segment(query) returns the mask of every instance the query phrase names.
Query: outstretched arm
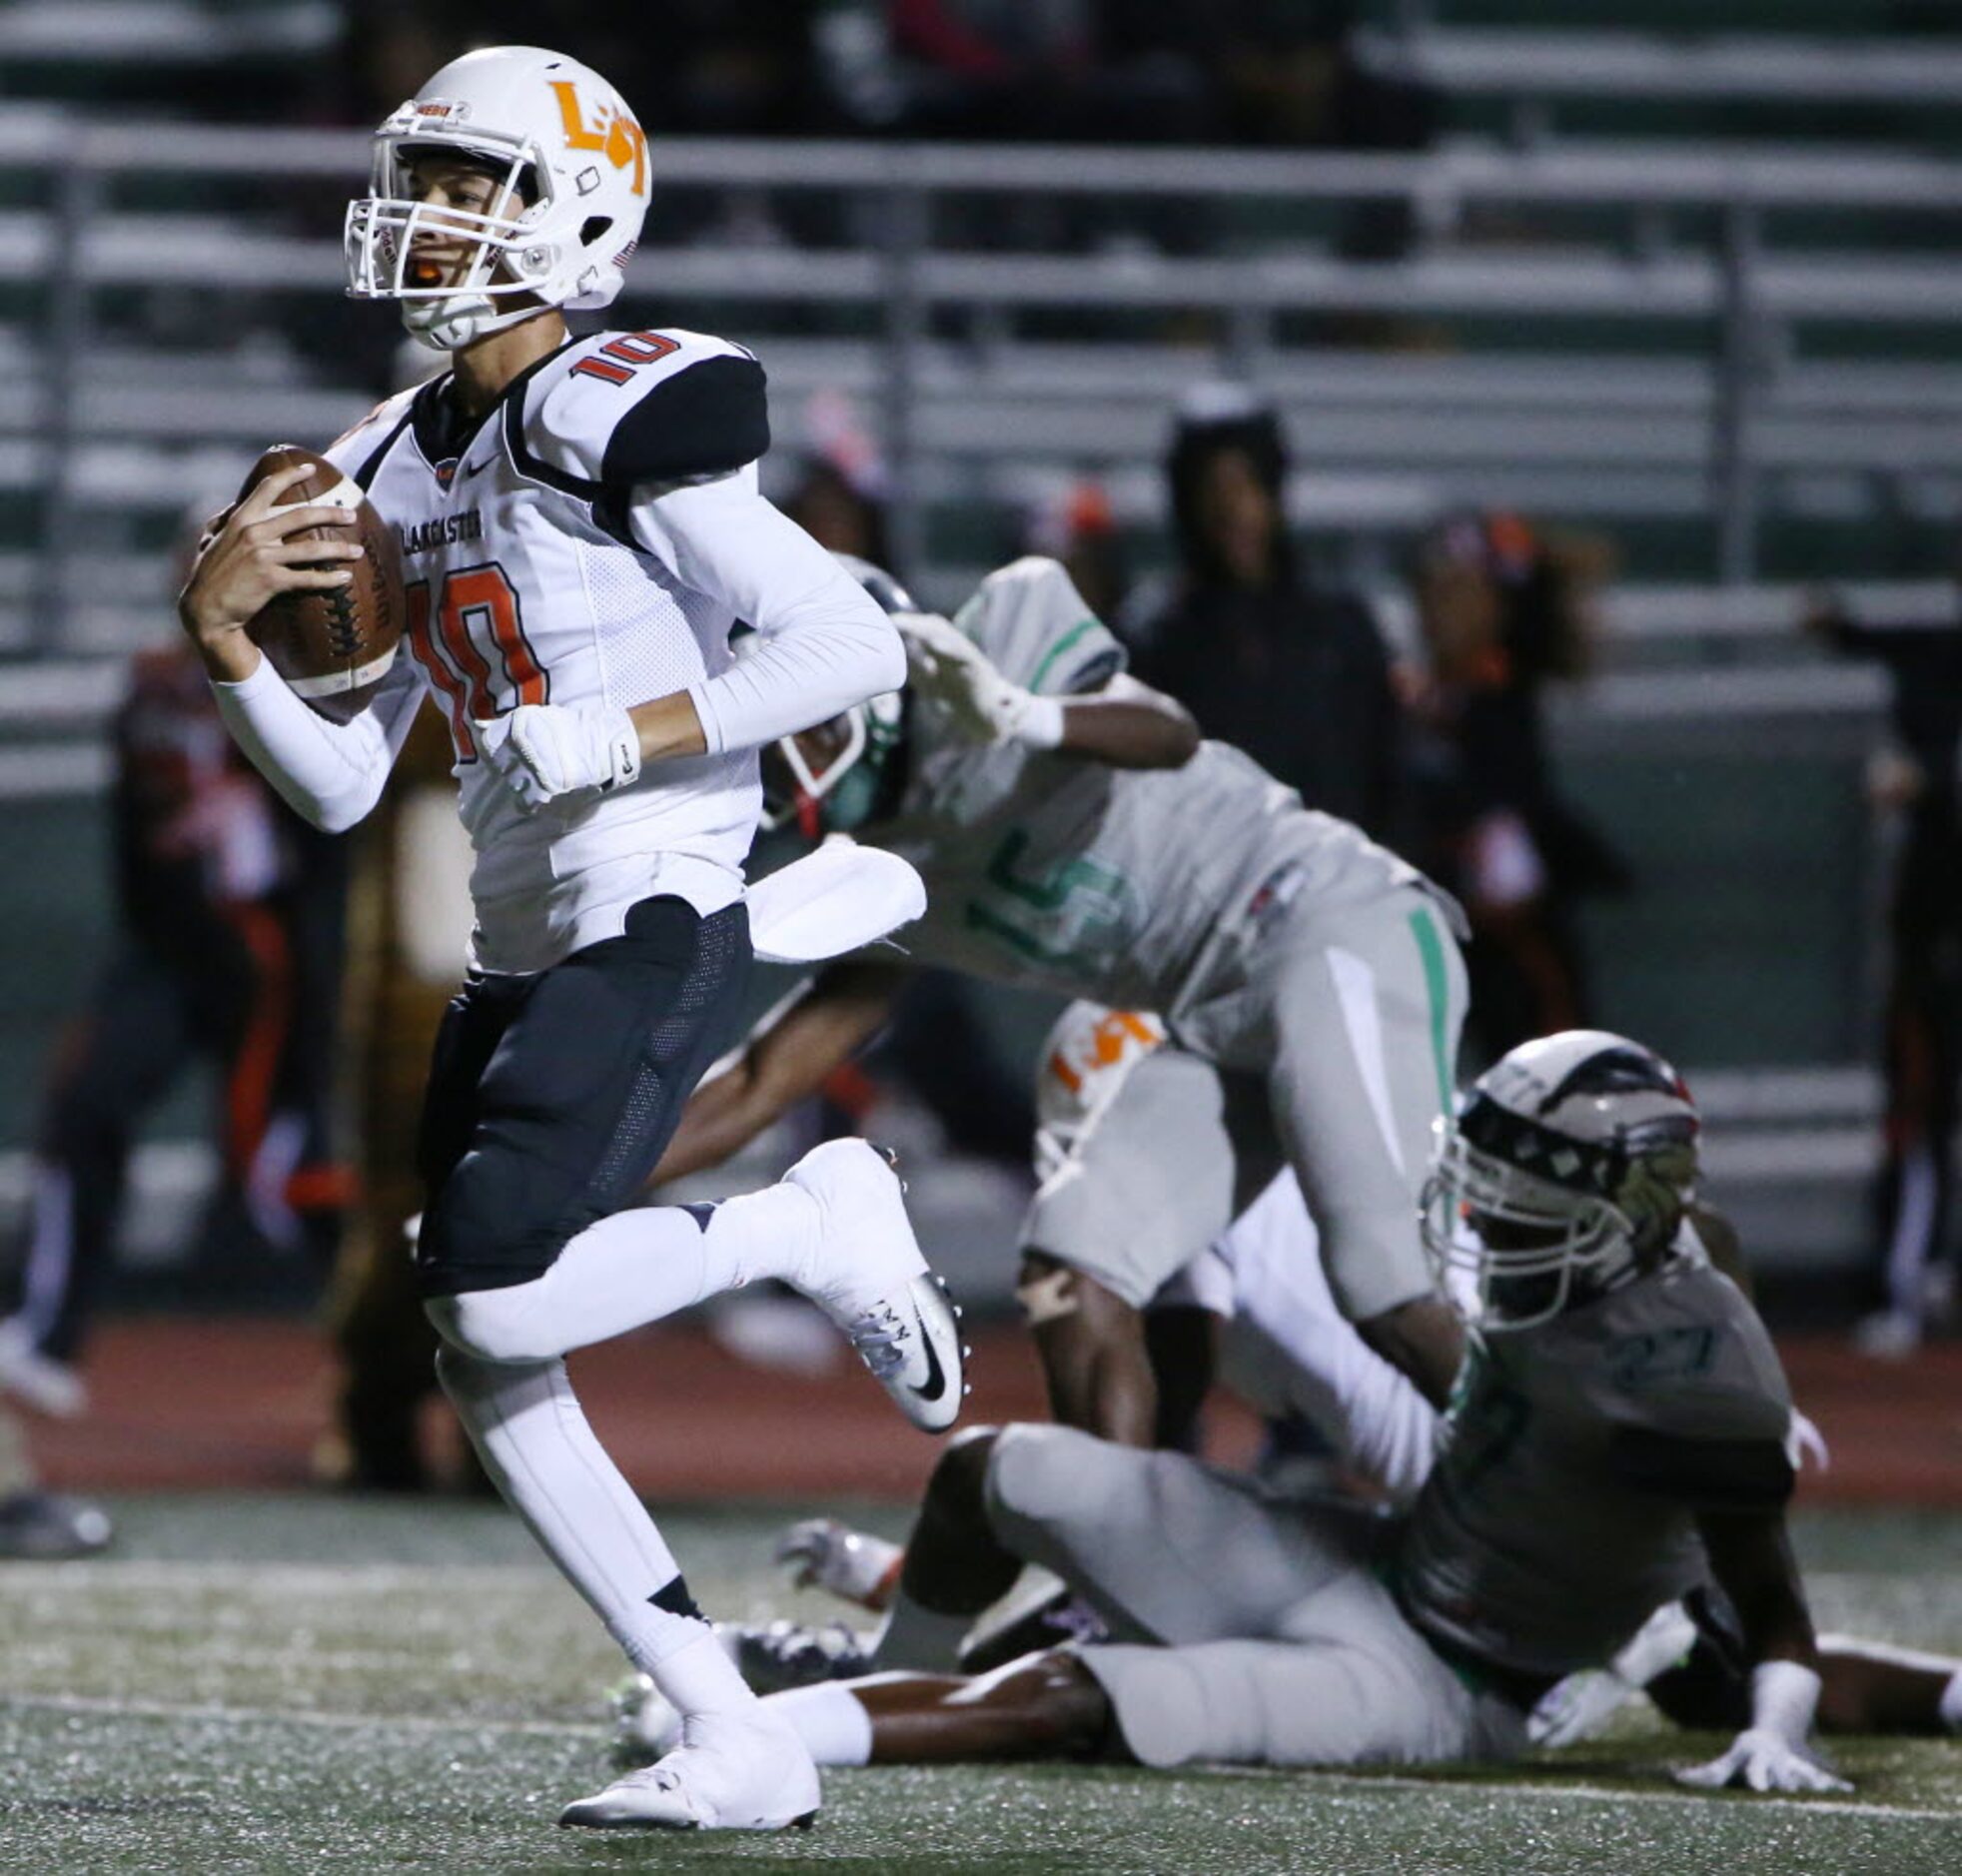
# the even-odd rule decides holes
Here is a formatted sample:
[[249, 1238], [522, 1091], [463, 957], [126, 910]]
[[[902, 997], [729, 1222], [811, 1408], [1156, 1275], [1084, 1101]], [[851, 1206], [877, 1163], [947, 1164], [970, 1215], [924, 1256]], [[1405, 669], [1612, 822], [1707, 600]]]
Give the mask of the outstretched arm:
[[949, 621], [934, 614], [916, 613], [897, 617], [916, 688], [943, 706], [957, 729], [970, 740], [987, 743], [1013, 741], [1133, 769], [1179, 768], [1192, 758], [1200, 743], [1199, 728], [1181, 703], [1120, 672], [1096, 690], [1062, 696], [1033, 692], [1008, 680], [970, 638]]
[[1118, 768], [1150, 769], [1183, 767], [1197, 751], [1201, 737], [1197, 723], [1182, 703], [1125, 674], [1118, 674], [1100, 691], [1063, 700], [1060, 751], [1097, 760]]
[[1710, 1789], [1739, 1784], [1756, 1791], [1847, 1790], [1851, 1786], [1825, 1769], [1810, 1750], [1809, 1740], [1821, 1690], [1815, 1639], [1781, 1509], [1755, 1509], [1700, 1513], [1697, 1523], [1715, 1580], [1732, 1603], [1742, 1628], [1745, 1656], [1751, 1667], [1751, 1722], [1724, 1754], [1704, 1765], [1677, 1774], [1682, 1782]]
[[723, 1071], [705, 1079], [689, 1102], [651, 1183], [660, 1184], [723, 1163], [796, 1103], [817, 1090], [831, 1070], [846, 1060], [884, 1025], [903, 982], [904, 970], [889, 965], [850, 962], [830, 967], [789, 1010], [757, 1033]]

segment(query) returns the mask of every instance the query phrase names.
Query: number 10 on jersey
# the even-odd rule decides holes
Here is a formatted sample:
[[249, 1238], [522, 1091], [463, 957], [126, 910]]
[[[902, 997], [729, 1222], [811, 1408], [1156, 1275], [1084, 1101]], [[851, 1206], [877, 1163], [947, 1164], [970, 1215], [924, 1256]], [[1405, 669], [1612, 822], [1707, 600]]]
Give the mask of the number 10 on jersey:
[[477, 759], [471, 724], [521, 704], [542, 704], [549, 700], [549, 679], [524, 635], [518, 594], [499, 564], [490, 562], [453, 571], [444, 577], [433, 608], [430, 581], [418, 580], [405, 587], [410, 629], [415, 652], [446, 704], [457, 759], [464, 763]]

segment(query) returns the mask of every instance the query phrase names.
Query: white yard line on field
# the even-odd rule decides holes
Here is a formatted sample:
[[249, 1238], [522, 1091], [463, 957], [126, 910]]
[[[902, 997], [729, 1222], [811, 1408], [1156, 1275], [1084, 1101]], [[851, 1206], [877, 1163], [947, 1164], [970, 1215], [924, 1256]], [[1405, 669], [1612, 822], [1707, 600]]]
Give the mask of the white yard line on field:
[[462, 1578], [475, 1582], [505, 1580], [515, 1587], [560, 1580], [545, 1563], [472, 1564], [437, 1562], [426, 1564], [301, 1564], [285, 1562], [85, 1559], [49, 1563], [9, 1562], [0, 1578], [0, 1603], [10, 1590], [191, 1589], [203, 1587], [282, 1594], [387, 1591], [453, 1583]]
[[64, 1694], [24, 1695], [0, 1693], [0, 1710], [25, 1709], [77, 1714], [246, 1725], [296, 1725], [348, 1730], [383, 1729], [429, 1734], [490, 1731], [551, 1737], [602, 1739], [603, 1729], [600, 1722], [536, 1721], [402, 1714], [349, 1713], [165, 1702]]
[[[347, 1730], [394, 1730], [420, 1734], [494, 1732], [552, 1738], [600, 1740], [604, 1730], [598, 1722], [531, 1721], [405, 1714], [324, 1712], [127, 1700], [92, 1696], [0, 1694], [0, 1710], [10, 1709], [239, 1725], [287, 1725]], [[1709, 1794], [1660, 1788], [1617, 1788], [1554, 1780], [1485, 1782], [1402, 1774], [1336, 1771], [1294, 1772], [1260, 1768], [1204, 1768], [1238, 1777], [1283, 1777], [1339, 1786], [1360, 1795], [1383, 1789], [1442, 1796], [1565, 1799], [1594, 1803], [1696, 1806], [1714, 1802]], [[1955, 1822], [1953, 1812], [1824, 1796], [1813, 1798], [1736, 1794], [1754, 1810], [1923, 1822]]]
[[[1457, 1791], [1473, 1796], [1525, 1796], [1537, 1799], [1571, 1799], [1619, 1804], [1709, 1805], [1713, 1794], [1663, 1787], [1608, 1787], [1556, 1780], [1533, 1781], [1496, 1779], [1487, 1782], [1449, 1777], [1427, 1778], [1420, 1775], [1322, 1770], [1307, 1773], [1260, 1767], [1221, 1767], [1213, 1769], [1238, 1775], [1307, 1777], [1362, 1792], [1382, 1788], [1433, 1793]], [[1748, 1802], [1751, 1808], [1917, 1821], [1955, 1822], [1954, 1813], [1945, 1810], [1885, 1804], [1831, 1796], [1804, 1797], [1736, 1792], [1718, 1795], [1716, 1801]]]

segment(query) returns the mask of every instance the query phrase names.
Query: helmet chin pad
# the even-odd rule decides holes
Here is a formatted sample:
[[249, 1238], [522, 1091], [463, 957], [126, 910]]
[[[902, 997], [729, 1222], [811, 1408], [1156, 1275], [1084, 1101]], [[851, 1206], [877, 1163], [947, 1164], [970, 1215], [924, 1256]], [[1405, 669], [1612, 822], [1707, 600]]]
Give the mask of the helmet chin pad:
[[500, 309], [483, 294], [465, 292], [442, 300], [405, 300], [400, 303], [402, 325], [409, 336], [420, 344], [442, 353], [453, 353], [490, 334], [512, 327], [544, 310], [532, 304]]

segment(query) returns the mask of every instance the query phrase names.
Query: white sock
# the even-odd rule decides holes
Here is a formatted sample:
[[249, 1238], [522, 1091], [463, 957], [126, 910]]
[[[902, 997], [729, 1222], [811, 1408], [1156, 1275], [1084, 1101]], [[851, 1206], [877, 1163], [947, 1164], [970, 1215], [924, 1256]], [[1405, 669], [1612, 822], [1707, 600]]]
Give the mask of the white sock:
[[911, 1669], [926, 1672], [946, 1672], [958, 1667], [960, 1648], [974, 1622], [972, 1614], [946, 1614], [925, 1608], [909, 1596], [902, 1584], [895, 1587], [884, 1622], [872, 1647], [872, 1664], [880, 1670]]
[[664, 1318], [714, 1295], [763, 1278], [796, 1277], [808, 1267], [821, 1227], [817, 1201], [800, 1186], [781, 1184], [709, 1206], [635, 1209], [604, 1218], [573, 1238], [543, 1275], [523, 1284], [434, 1300], [429, 1311], [448, 1341], [490, 1359], [511, 1363], [549, 1360]]
[[769, 1696], [767, 1708], [791, 1724], [817, 1765], [862, 1766], [870, 1761], [873, 1734], [871, 1714], [843, 1682], [821, 1682]]
[[1939, 1717], [1950, 1732], [1962, 1732], [1962, 1669], [1950, 1677], [1939, 1700], [1938, 1709]]
[[653, 1521], [595, 1438], [572, 1392], [562, 1361], [502, 1365], [444, 1348], [438, 1373], [489, 1474], [564, 1575], [592, 1607], [636, 1667], [648, 1673], [684, 1717], [701, 1701], [712, 1711], [754, 1701], [708, 1629]]
[[758, 1700], [712, 1632], [704, 1630], [681, 1647], [662, 1656], [648, 1671], [662, 1694], [681, 1716], [696, 1717], [743, 1711], [754, 1707]]

